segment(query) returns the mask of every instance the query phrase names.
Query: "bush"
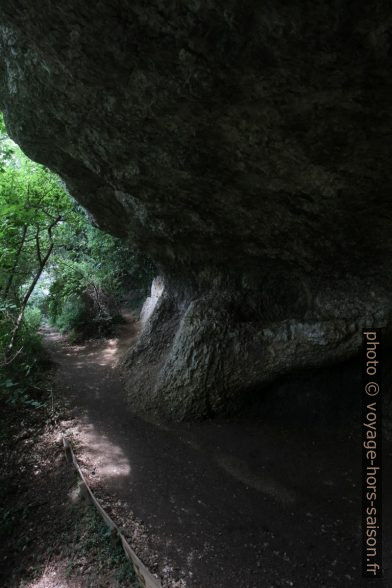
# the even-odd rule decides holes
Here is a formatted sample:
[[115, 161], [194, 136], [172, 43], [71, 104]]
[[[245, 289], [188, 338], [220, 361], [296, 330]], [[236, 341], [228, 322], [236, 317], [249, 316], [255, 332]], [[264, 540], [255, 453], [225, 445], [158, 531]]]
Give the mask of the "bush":
[[0, 378], [1, 400], [11, 404], [18, 404], [23, 403], [38, 406], [38, 404], [30, 398], [29, 391], [36, 381], [43, 366], [43, 362], [46, 358], [39, 332], [42, 317], [39, 309], [32, 307], [26, 309], [15, 347], [16, 353], [12, 361], [6, 356], [11, 333], [15, 323], [17, 312], [15, 305], [3, 303], [0, 309], [0, 349], [1, 357]]
[[41, 325], [42, 323], [42, 313], [40, 309], [36, 307], [28, 307], [25, 312], [24, 317], [24, 321], [26, 330], [31, 333], [36, 333]]
[[90, 315], [86, 302], [82, 298], [82, 297], [75, 294], [62, 301], [62, 304], [57, 304], [55, 313], [52, 306], [50, 316], [52, 324], [62, 332], [62, 333], [72, 331], [82, 331], [87, 323], [89, 323]]
[[38, 308], [28, 307], [25, 312], [21, 330], [19, 336], [19, 345], [23, 347], [23, 357], [31, 362], [37, 360], [37, 364], [41, 360], [44, 354], [42, 343], [42, 338], [39, 332], [39, 329], [42, 323], [42, 316], [41, 312]]

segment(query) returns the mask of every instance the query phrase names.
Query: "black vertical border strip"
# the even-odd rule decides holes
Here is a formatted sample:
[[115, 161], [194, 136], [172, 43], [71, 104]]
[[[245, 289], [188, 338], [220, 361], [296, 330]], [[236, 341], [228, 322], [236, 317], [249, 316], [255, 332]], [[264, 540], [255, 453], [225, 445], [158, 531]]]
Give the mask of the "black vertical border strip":
[[[382, 329], [365, 329], [362, 334], [362, 574], [363, 578], [382, 578], [382, 379], [383, 366], [382, 349]], [[368, 449], [363, 445], [368, 441], [367, 434], [368, 428], [363, 425], [368, 422], [369, 405], [374, 405], [377, 417], [375, 429], [377, 445], [376, 450], [376, 457], [372, 465], [367, 458]], [[367, 508], [376, 508], [377, 525], [377, 556], [370, 558], [368, 563], [367, 546]], [[377, 349], [376, 354], [378, 363], [376, 367], [376, 373], [369, 373], [367, 364], [368, 360], [367, 353], [372, 341], [368, 340], [366, 333], [376, 333]], [[377, 492], [376, 499], [372, 501], [368, 499], [368, 494], [367, 479], [368, 467], [378, 467], [376, 478], [377, 482]], [[367, 385], [373, 383], [379, 386], [379, 392], [373, 396], [374, 386], [367, 391]], [[366, 569], [369, 562], [379, 566], [375, 573], [370, 569]]]

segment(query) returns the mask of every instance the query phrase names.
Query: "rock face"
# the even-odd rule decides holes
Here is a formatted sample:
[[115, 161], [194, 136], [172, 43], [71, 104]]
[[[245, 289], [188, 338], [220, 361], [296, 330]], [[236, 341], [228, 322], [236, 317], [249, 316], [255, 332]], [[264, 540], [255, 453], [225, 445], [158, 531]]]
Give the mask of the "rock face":
[[343, 359], [359, 351], [361, 326], [387, 326], [391, 316], [392, 248], [392, 216], [390, 147], [392, 78], [390, 74], [392, 13], [385, 4], [373, 0], [360, 10], [354, 1], [270, 2], [228, 0], [176, 1], [105, 0], [92, 4], [76, 0], [34, 3], [29, 0], [3, 0], [0, 9], [1, 35], [0, 100], [10, 134], [31, 157], [61, 174], [71, 191], [104, 229], [130, 240], [157, 263], [166, 285], [137, 345], [129, 354], [126, 364], [132, 405], [178, 418], [202, 417], [237, 409], [245, 392], [295, 368], [319, 365]]

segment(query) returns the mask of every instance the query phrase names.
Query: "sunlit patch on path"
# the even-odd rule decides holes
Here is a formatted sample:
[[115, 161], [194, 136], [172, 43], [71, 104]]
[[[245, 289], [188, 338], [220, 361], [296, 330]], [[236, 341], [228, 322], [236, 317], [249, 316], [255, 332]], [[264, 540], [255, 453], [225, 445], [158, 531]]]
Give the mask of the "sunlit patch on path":
[[79, 448], [83, 450], [80, 464], [85, 473], [93, 476], [104, 484], [115, 477], [130, 476], [131, 472], [131, 467], [127, 458], [121, 448], [110, 440], [107, 435], [98, 434], [92, 423], [84, 416], [73, 426], [66, 422], [60, 423], [66, 435], [71, 435]]
[[58, 561], [55, 565], [47, 565], [41, 577], [35, 581], [27, 583], [22, 582], [19, 588], [82, 588], [82, 583], [77, 580], [72, 579], [72, 580], [66, 578], [66, 561], [62, 566]]
[[[53, 331], [46, 332], [46, 341], [58, 366], [57, 387], [74, 408], [72, 420], [62, 422], [64, 433], [72, 438], [76, 455], [89, 484], [107, 512], [120, 527], [138, 555], [151, 571], [161, 577], [164, 588], [201, 586], [218, 588], [237, 587], [239, 579], [244, 587], [264, 585], [301, 585], [302, 566], [311, 548], [313, 557], [306, 572], [316, 579], [320, 565], [328, 570], [332, 585], [338, 583], [338, 573], [346, 576], [348, 586], [354, 564], [351, 557], [353, 543], [359, 539], [355, 517], [348, 513], [341, 496], [356, 504], [358, 495], [352, 483], [353, 472], [346, 476], [347, 464], [352, 466], [350, 442], [345, 438], [340, 440], [338, 455], [336, 445], [323, 436], [314, 437], [306, 428], [300, 429], [297, 422], [284, 428], [275, 421], [245, 420], [238, 422], [216, 420], [202, 423], [160, 423], [151, 418], [147, 421], [133, 414], [127, 402], [117, 367], [121, 357], [138, 333], [138, 326], [124, 324], [121, 336], [74, 346]], [[286, 530], [305, 527], [300, 537]], [[328, 568], [330, 560], [338, 562], [334, 568]]]

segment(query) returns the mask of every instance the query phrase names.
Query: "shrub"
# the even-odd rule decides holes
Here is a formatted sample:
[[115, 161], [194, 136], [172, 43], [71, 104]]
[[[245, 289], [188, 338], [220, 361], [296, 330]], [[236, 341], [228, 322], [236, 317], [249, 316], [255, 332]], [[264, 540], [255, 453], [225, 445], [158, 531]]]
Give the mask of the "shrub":
[[56, 309], [50, 306], [50, 316], [52, 324], [62, 332], [77, 331], [82, 331], [91, 318], [86, 303], [80, 295], [74, 294], [67, 297], [69, 298], [62, 299], [61, 304], [57, 299]]

